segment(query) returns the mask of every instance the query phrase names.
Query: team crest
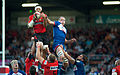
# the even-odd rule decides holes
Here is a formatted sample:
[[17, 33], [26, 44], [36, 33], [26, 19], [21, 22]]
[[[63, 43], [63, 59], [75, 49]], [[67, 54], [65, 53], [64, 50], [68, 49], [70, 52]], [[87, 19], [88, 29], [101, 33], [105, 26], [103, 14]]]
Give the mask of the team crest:
[[47, 65], [47, 61], [45, 59], [44, 65]]
[[117, 69], [112, 69], [112, 72], [115, 72], [116, 70]]

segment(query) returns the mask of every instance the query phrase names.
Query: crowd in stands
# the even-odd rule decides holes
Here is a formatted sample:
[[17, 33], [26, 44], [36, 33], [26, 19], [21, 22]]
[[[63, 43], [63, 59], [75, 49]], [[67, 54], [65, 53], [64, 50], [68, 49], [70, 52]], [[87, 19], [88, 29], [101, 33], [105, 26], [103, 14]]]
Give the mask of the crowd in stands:
[[[101, 62], [101, 66], [97, 65], [98, 66], [91, 65], [93, 66], [89, 66], [88, 72], [87, 70], [88, 75], [90, 75], [90, 73], [96, 72], [96, 71], [102, 75], [110, 75], [111, 71], [114, 66], [114, 61], [120, 57], [120, 29], [118, 28], [106, 28], [102, 27], [98, 28], [97, 27], [87, 28], [82, 28], [78, 27], [80, 28], [68, 28], [67, 35], [67, 39], [69, 39], [73, 38], [73, 37], [77, 39], [77, 42], [75, 42], [72, 44], [66, 44], [66, 48], [68, 52], [72, 57], [76, 58], [78, 54], [83, 54], [81, 53], [88, 55], [89, 58], [90, 60], [91, 58], [89, 56], [98, 55], [103, 55], [101, 58], [105, 58], [109, 60], [103, 60], [103, 62]], [[6, 55], [11, 56], [13, 56], [13, 59], [18, 59], [19, 61], [21, 70], [24, 70], [25, 72], [25, 65], [26, 53], [31, 50], [30, 49], [32, 44], [31, 37], [33, 33], [32, 30], [33, 29], [23, 28], [19, 30], [6, 30], [6, 44], [5, 42], [6, 50]], [[48, 38], [45, 39], [47, 39], [51, 42], [52, 42], [52, 28], [49, 27], [47, 28]], [[2, 51], [2, 34], [0, 31], [0, 48]], [[110, 56], [108, 57], [104, 57], [105, 54], [106, 55]], [[50, 47], [51, 44], [49, 46], [52, 51], [51, 45]], [[72, 65], [69, 67], [72, 68]]]

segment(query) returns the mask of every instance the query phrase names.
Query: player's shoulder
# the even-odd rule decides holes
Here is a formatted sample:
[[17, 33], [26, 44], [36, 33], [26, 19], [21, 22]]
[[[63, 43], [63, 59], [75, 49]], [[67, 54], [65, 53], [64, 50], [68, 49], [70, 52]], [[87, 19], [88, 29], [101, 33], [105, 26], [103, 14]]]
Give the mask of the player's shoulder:
[[59, 25], [62, 24], [58, 21], [54, 21], [55, 23], [55, 25]]
[[57, 23], [61, 23], [59, 21], [55, 21]]
[[52, 64], [58, 65], [58, 61], [56, 59], [55, 62]]
[[47, 16], [47, 14], [44, 15]]
[[83, 65], [85, 64], [81, 61], [77, 60], [75, 61], [75, 65]]
[[58, 63], [58, 60], [55, 60], [56, 63]]
[[19, 70], [17, 71], [23, 74], [25, 74], [25, 72], [21, 70]]
[[34, 16], [34, 15], [33, 14], [28, 17], [31, 18]]

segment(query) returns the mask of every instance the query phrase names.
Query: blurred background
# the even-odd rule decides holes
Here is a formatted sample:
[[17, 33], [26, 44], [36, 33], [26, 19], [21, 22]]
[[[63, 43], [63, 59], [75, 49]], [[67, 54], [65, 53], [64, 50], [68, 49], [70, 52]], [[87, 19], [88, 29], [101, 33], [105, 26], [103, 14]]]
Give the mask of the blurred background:
[[[118, 2], [118, 5], [104, 5], [103, 2], [105, 0], [5, 0], [5, 9], [6, 13], [5, 14], [6, 22], [5, 26], [6, 30], [5, 34], [6, 38], [5, 44], [6, 52], [6, 65], [9, 65], [9, 62], [13, 59], [18, 59], [20, 64], [20, 69], [25, 70], [25, 55], [29, 50], [30, 52], [31, 44], [32, 44], [31, 39], [32, 33], [33, 35], [32, 29], [28, 29], [27, 24], [29, 16], [33, 14], [34, 12], [34, 7], [22, 7], [23, 2], [24, 3], [38, 3], [43, 8], [43, 12], [48, 15], [48, 17], [52, 20], [56, 20], [61, 16], [65, 16], [66, 20], [66, 25], [65, 25], [68, 30], [67, 39], [76, 38], [77, 42], [72, 43], [74, 44], [66, 44], [66, 48], [68, 52], [71, 56], [75, 58], [80, 54], [85, 54], [88, 56], [89, 60], [89, 64], [85, 66], [86, 72], [88, 75], [92, 72], [98, 72], [102, 75], [111, 75], [112, 68], [116, 65], [114, 65], [115, 60], [119, 59], [120, 55], [120, 6]], [[0, 17], [0, 49], [2, 52], [2, 12], [0, 12], [1, 16]], [[47, 28], [47, 32], [49, 33], [48, 38], [49, 41], [52, 42], [52, 26], [48, 25]], [[73, 67], [74, 66], [70, 64], [69, 68], [67, 69], [66, 74], [70, 75], [71, 71]], [[0, 66], [2, 63], [2, 58], [0, 54]], [[3, 5], [2, 4], [2, 0], [0, 0], [1, 5]], [[2, 6], [1, 6], [1, 10], [2, 10]]]

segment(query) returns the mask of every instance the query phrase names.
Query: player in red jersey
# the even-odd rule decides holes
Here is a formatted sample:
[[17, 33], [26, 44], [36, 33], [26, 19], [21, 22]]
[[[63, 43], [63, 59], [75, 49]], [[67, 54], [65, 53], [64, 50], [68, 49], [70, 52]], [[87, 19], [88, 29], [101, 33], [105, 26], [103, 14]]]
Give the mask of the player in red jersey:
[[[31, 48], [31, 52], [29, 52], [27, 57], [25, 61], [26, 69], [26, 74], [29, 75], [30, 75], [30, 71], [29, 73], [30, 70], [30, 67], [34, 65], [36, 68], [36, 75], [37, 75], [38, 69], [38, 64], [39, 62], [35, 59], [34, 55], [35, 51], [35, 41], [33, 41], [33, 44]], [[30, 38], [33, 40], [34, 40], [34, 37]]]
[[[34, 35], [36, 43], [38, 40], [42, 42], [43, 42], [44, 46], [43, 44], [43, 47], [41, 47], [41, 53], [43, 54], [43, 48], [47, 49], [45, 48], [48, 47], [49, 42], [47, 38], [46, 26], [47, 24], [47, 18], [46, 20], [47, 15], [42, 12], [42, 7], [40, 6], [36, 6], [35, 9], [35, 13], [34, 14], [29, 16], [28, 27], [29, 28], [33, 28], [34, 33], [33, 37]], [[42, 55], [42, 56], [43, 56], [44, 55]], [[45, 57], [44, 56], [44, 58], [45, 58]]]
[[119, 59], [115, 61], [115, 65], [116, 67], [112, 69], [112, 75], [120, 75], [120, 59]]
[[43, 43], [41, 42], [37, 42], [36, 44], [37, 48], [37, 52], [36, 57], [39, 61], [40, 62], [42, 67], [44, 70], [44, 75], [57, 75], [58, 65], [58, 61], [56, 59], [55, 55], [50, 53], [51, 52], [48, 52], [49, 56], [48, 56], [46, 61], [42, 56], [41, 58], [40, 51], [40, 47], [42, 47]]

